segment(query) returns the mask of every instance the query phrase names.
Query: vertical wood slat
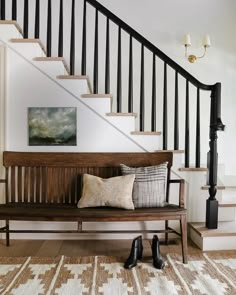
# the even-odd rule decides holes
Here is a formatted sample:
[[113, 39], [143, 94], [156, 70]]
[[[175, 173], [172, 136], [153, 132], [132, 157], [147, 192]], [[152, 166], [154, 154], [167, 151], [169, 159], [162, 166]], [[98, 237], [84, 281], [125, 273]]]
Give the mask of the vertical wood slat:
[[39, 38], [40, 28], [40, 1], [38, 0], [36, 0], [35, 11], [35, 34], [34, 32], [35, 39], [38, 39]]
[[0, 2], [1, 6], [0, 7], [1, 11], [0, 16], [0, 20], [5, 20], [5, 0], [1, 0]]
[[66, 204], [70, 204], [71, 200], [71, 187], [70, 176], [71, 178], [70, 168], [65, 168], [65, 186], [66, 190], [65, 195], [65, 202]]
[[163, 94], [163, 150], [167, 150], [167, 146], [168, 130], [168, 123], [167, 106], [167, 65], [168, 64], [164, 63], [164, 77]]
[[41, 169], [42, 177], [41, 175], [42, 182], [41, 186], [42, 188], [41, 197], [41, 201], [44, 205], [47, 201], [47, 169], [46, 167], [42, 167]]
[[76, 168], [71, 168], [71, 180], [70, 178], [71, 186], [71, 204], [74, 205], [76, 201], [77, 198], [76, 197], [77, 190], [76, 185], [77, 187], [77, 181], [76, 176], [77, 178], [77, 173]]
[[156, 131], [156, 58], [154, 52], [153, 55], [153, 65], [152, 82], [152, 98], [151, 115], [151, 131]]
[[35, 167], [31, 167], [30, 170], [30, 201], [31, 203], [35, 203], [35, 185], [34, 187], [35, 179]]
[[9, 202], [9, 190], [10, 188], [8, 182], [9, 184], [9, 169], [7, 166], [5, 169], [6, 173], [5, 171], [6, 179], [6, 192], [5, 193], [6, 197], [6, 201], [5, 199], [7, 205]]
[[51, 29], [52, 31], [51, 24], [51, 0], [48, 0], [48, 8], [47, 23], [47, 57], [51, 57]]
[[36, 184], [35, 191], [36, 189], [36, 203], [39, 203], [40, 201], [40, 197], [41, 181], [41, 167], [36, 167], [36, 176], [35, 180]]
[[200, 167], [200, 90], [201, 89], [197, 88], [197, 101], [196, 118], [196, 156], [195, 167], [198, 168]]
[[176, 70], [175, 75], [175, 98], [174, 115], [174, 150], [178, 150], [179, 148], [179, 96], [178, 91], [179, 93], [178, 86], [178, 73]]
[[141, 48], [141, 68], [140, 85], [140, 131], [144, 131], [144, 123], [145, 105], [145, 99], [144, 94], [145, 90], [144, 85], [144, 46], [142, 43]]
[[130, 35], [129, 50], [129, 73], [128, 90], [128, 112], [131, 113], [133, 112], [133, 42], [132, 35]]
[[24, 10], [23, 25], [23, 36], [24, 38], [28, 38], [28, 15], [29, 13], [28, 8], [29, 10], [28, 5], [28, 0], [24, 0]]
[[21, 203], [22, 201], [22, 167], [18, 167], [17, 180], [17, 188], [18, 202]]
[[189, 117], [189, 82], [190, 81], [186, 80], [186, 99], [185, 120], [185, 167], [188, 168], [189, 166], [190, 147], [190, 134]]
[[63, 55], [63, 0], [60, 0], [59, 17], [59, 26], [58, 43], [58, 57], [62, 57]]
[[105, 93], [108, 94], [110, 93], [110, 30], [109, 23], [109, 19], [107, 16], [106, 27], [106, 50], [105, 67]]
[[25, 167], [24, 172], [24, 203], [28, 203], [29, 187], [29, 167]]
[[17, 20], [17, 1], [16, 0], [12, 0], [12, 20]]
[[117, 113], [122, 112], [122, 78], [121, 65], [122, 61], [121, 50], [121, 28], [119, 25], [118, 32], [118, 51], [117, 68]]
[[59, 201], [59, 169], [57, 168], [53, 168], [52, 171], [52, 177], [53, 191], [53, 195], [52, 199], [54, 204], [58, 203]]
[[47, 168], [47, 177], [46, 182], [47, 180], [47, 185], [46, 202], [49, 203], [53, 203], [53, 180], [52, 182], [53, 176], [53, 169], [51, 168]]
[[71, 17], [71, 35], [70, 52], [70, 75], [74, 75], [75, 71], [75, 38], [75, 2], [76, 1], [72, 0]]
[[15, 167], [11, 167], [11, 202], [16, 202], [16, 171]]
[[95, 33], [94, 50], [94, 65], [93, 82], [93, 90], [94, 94], [97, 94], [98, 92], [98, 11], [96, 8], [95, 17]]
[[86, 28], [86, 2], [87, 4], [86, 0], [84, 0], [83, 15], [83, 23], [82, 40], [82, 54], [81, 69], [81, 73], [82, 75], [86, 75], [86, 49], [87, 51], [86, 46], [86, 33], [87, 35]]
[[64, 176], [64, 168], [59, 168], [59, 188], [58, 186], [59, 192], [59, 201], [61, 204], [65, 202], [65, 191]]

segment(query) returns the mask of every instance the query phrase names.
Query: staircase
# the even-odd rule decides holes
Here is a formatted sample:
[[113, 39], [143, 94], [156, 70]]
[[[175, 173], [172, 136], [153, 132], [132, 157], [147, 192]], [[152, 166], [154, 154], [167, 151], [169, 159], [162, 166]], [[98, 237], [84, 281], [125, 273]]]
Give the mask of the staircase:
[[[56, 147], [60, 151], [156, 151], [163, 152], [171, 150], [175, 153], [174, 174], [185, 178], [188, 184], [188, 192], [187, 196], [191, 238], [203, 249], [206, 236], [206, 226], [210, 229], [209, 233], [217, 232], [218, 216], [218, 203], [215, 198], [217, 181], [217, 131], [223, 129], [220, 113], [220, 82], [213, 85], [206, 85], [201, 83], [142, 36], [95, 0], [71, 1], [70, 13], [65, 14], [65, 3], [61, 0], [57, 8], [49, 0], [43, 9], [47, 12], [46, 40], [41, 40], [40, 24], [42, 8], [37, 0], [30, 8], [27, 0], [22, 7], [14, 0], [11, 7], [12, 15], [11, 20], [6, 20], [4, 13], [6, 6], [5, 1], [1, 1], [0, 42], [8, 48], [7, 57], [9, 74], [8, 79], [8, 112], [14, 120], [7, 119], [7, 132], [6, 145], [8, 150], [26, 150], [55, 151], [55, 147], [32, 147], [27, 145], [27, 107], [77, 107], [77, 147]], [[231, 213], [230, 222], [235, 224], [235, 204], [226, 205], [228, 201], [223, 198], [218, 191], [217, 198], [220, 202], [219, 211], [219, 220], [226, 222], [221, 211], [226, 210]], [[205, 120], [211, 109], [210, 128], [210, 150], [207, 157], [208, 139], [202, 137], [203, 129], [208, 131], [209, 120]], [[69, 14], [69, 24], [70, 38], [64, 34], [63, 26]], [[28, 17], [33, 8], [35, 12], [34, 23], [30, 23]], [[16, 20], [16, 12], [23, 15], [22, 24]], [[55, 27], [53, 16], [57, 12], [59, 16], [58, 23]], [[230, 232], [230, 239], [236, 239], [236, 230]], [[52, 31], [58, 30], [58, 38], [54, 41]], [[30, 25], [34, 28], [34, 36], [29, 36]], [[194, 128], [196, 132], [194, 141], [190, 133]], [[179, 108], [185, 109], [184, 116], [179, 114]], [[127, 54], [123, 54], [124, 48], [128, 49]], [[66, 37], [70, 42], [62, 42]], [[56, 42], [58, 50], [54, 50]], [[189, 166], [195, 161], [194, 167]], [[198, 200], [201, 193], [202, 200]], [[204, 111], [200, 110], [204, 105]], [[207, 183], [208, 187], [203, 186]]]

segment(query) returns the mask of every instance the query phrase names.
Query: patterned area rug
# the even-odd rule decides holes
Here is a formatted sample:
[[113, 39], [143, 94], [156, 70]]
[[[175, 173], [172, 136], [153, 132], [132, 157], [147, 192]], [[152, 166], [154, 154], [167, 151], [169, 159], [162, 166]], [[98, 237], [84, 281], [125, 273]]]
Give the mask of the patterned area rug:
[[0, 294], [28, 295], [45, 294], [82, 295], [90, 294], [93, 295], [128, 295], [132, 294], [136, 295], [145, 294], [151, 295], [158, 294], [164, 295], [179, 294], [208, 294], [213, 295], [236, 294], [236, 253], [231, 254], [202, 254], [190, 255], [188, 265], [182, 264], [180, 255], [172, 254], [167, 255], [166, 267], [162, 270], [158, 270], [153, 267], [151, 261], [146, 263], [140, 263], [130, 271], [123, 268], [123, 262], [117, 258], [103, 256], [99, 257], [68, 257], [44, 258], [40, 257], [10, 258], [4, 257], [0, 258]]

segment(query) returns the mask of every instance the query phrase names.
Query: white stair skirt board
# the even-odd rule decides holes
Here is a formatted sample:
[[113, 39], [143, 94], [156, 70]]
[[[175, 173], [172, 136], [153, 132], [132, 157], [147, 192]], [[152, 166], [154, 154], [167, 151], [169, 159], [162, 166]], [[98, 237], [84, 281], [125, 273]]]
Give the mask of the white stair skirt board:
[[15, 49], [19, 53], [29, 60], [31, 60], [36, 57], [39, 56], [45, 56], [45, 54], [42, 48], [38, 42], [26, 42], [22, 43], [10, 41], [13, 39], [10, 39], [8, 43], [8, 45]]
[[42, 61], [38, 61], [34, 59], [32, 59], [31, 63], [39, 69], [45, 76], [45, 74], [51, 77], [57, 81], [57, 83], [61, 84], [61, 81], [55, 77], [59, 74], [62, 75], [67, 74], [67, 72], [62, 61], [48, 61], [44, 60]]
[[190, 237], [197, 246], [204, 251], [215, 250], [236, 250], [236, 223], [235, 221], [233, 222], [219, 222], [218, 227], [218, 229], [208, 230], [210, 229], [205, 228], [205, 223], [192, 223], [189, 225], [189, 229]]
[[116, 126], [120, 126], [118, 128], [121, 130], [130, 137], [131, 137], [130, 135], [131, 131], [133, 131], [135, 127], [135, 117], [133, 116], [111, 116], [107, 115], [106, 118], [106, 119], [114, 125]]
[[106, 114], [106, 113], [110, 112], [111, 108], [111, 99], [107, 97], [103, 98], [87, 98], [82, 95], [81, 98], [84, 102], [103, 116], [107, 119]]
[[136, 141], [140, 143], [143, 147], [149, 151], [154, 151], [161, 148], [161, 135], [146, 135], [132, 134], [132, 132], [131, 131], [130, 137], [131, 137]]
[[[18, 233], [14, 233], [10, 234], [10, 239], [45, 239], [54, 240], [58, 239], [69, 240], [73, 239], [74, 240], [94, 240], [99, 239], [103, 240], [108, 239], [132, 239], [137, 237], [138, 233], [99, 233], [95, 234], [77, 233], [72, 233], [68, 234], [64, 233], [24, 233], [16, 234]], [[151, 221], [147, 222], [93, 222], [83, 223], [83, 230], [103, 230], [107, 231], [116, 230], [159, 230], [163, 229], [165, 225], [163, 221]], [[10, 228], [19, 230], [23, 228], [29, 230], [49, 230], [77, 230], [77, 222], [40, 222], [14, 221], [10, 221]], [[170, 226], [179, 231], [179, 221], [170, 221]], [[142, 238], [147, 238], [152, 239], [154, 233], [144, 233]], [[173, 233], [168, 236], [171, 238], [176, 238], [177, 236]], [[164, 234], [157, 233], [159, 238], [164, 238]], [[1, 238], [5, 240], [5, 235]]]
[[0, 39], [5, 41], [6, 42], [10, 42], [8, 41], [12, 38], [23, 38], [16, 26], [13, 24], [3, 24], [3, 21], [0, 21]]
[[84, 94], [86, 94], [90, 92], [89, 90], [88, 81], [86, 78], [82, 79], [61, 79], [57, 77], [56, 76], [58, 84], [59, 83], [65, 88], [69, 91], [73, 93], [76, 96], [80, 96]]

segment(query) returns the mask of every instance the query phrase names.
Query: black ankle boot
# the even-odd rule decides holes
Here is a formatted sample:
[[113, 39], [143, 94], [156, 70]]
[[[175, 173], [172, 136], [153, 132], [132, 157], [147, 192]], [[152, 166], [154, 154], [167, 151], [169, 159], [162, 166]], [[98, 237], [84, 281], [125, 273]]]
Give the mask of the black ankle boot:
[[152, 245], [152, 250], [153, 264], [155, 268], [159, 269], [163, 269], [165, 267], [165, 263], [162, 259], [160, 252], [159, 241], [157, 235], [155, 235], [153, 236]]
[[137, 265], [137, 261], [138, 259], [142, 259], [143, 246], [142, 245], [142, 236], [138, 236], [140, 237], [135, 238], [132, 243], [130, 254], [124, 265], [124, 268], [129, 269], [130, 269]]

